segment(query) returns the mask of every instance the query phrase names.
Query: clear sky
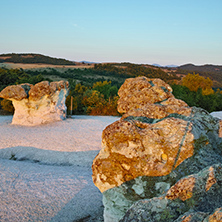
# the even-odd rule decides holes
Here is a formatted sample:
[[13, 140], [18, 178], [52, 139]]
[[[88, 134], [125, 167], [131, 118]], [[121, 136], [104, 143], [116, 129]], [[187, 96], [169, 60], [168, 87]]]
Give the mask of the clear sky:
[[206, 64], [222, 65], [222, 0], [0, 0], [0, 54], [13, 52], [18, 53], [40, 53], [45, 55], [77, 61], [112, 62], [128, 62], [150, 64], [157, 63], [161, 65], [180, 65], [188, 63], [192, 63], [197, 65]]

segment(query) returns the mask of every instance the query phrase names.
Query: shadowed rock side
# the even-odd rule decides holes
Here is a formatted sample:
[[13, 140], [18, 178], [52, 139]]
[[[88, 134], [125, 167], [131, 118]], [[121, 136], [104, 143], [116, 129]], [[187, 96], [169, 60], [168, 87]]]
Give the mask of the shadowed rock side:
[[141, 200], [132, 205], [122, 220], [119, 221], [123, 222], [134, 221], [143, 222], [148, 221], [173, 222], [179, 222], [202, 221], [206, 222], [215, 221], [222, 221], [222, 209], [217, 207], [222, 205], [222, 197], [221, 199], [222, 191], [222, 164], [216, 164], [204, 169], [197, 174], [190, 175], [186, 177], [181, 179], [173, 186], [167, 191], [165, 195], [157, 197], [151, 199]]
[[49, 83], [48, 81], [44, 81], [34, 85], [26, 83], [25, 84], [9, 86], [3, 89], [0, 93], [0, 97], [7, 99], [12, 101], [15, 111], [12, 122], [12, 124], [24, 125], [28, 126], [32, 126], [55, 121], [61, 120], [66, 118], [66, 109], [65, 100], [68, 93], [68, 82], [66, 81], [53, 82]]
[[[194, 107], [190, 107], [184, 102], [173, 97], [171, 87], [160, 79], [149, 79], [145, 77], [138, 77], [136, 78], [127, 79], [118, 92], [120, 98], [118, 102], [118, 111], [123, 114], [121, 119], [106, 127], [103, 132], [102, 137], [102, 149], [95, 159], [92, 166], [94, 183], [103, 193], [103, 202], [105, 207], [104, 214], [104, 218], [106, 222], [115, 222], [120, 220], [131, 205], [140, 199], [153, 198], [163, 195], [168, 189], [184, 176], [197, 173], [206, 167], [222, 161], [221, 150], [222, 143], [218, 133], [221, 132], [220, 121], [210, 115], [205, 110]], [[187, 184], [192, 184], [192, 181], [188, 181]]]

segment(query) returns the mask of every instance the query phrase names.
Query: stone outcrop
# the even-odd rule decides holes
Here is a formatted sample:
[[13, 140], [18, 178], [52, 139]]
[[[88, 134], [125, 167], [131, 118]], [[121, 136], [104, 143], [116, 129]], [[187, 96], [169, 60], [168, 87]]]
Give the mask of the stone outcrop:
[[157, 197], [151, 199], [141, 200], [132, 205], [124, 217], [121, 221], [122, 222], [132, 221], [131, 220], [140, 222], [151, 221], [169, 222], [173, 221], [178, 222], [202, 221], [206, 222], [211, 221], [222, 221], [222, 209], [217, 207], [222, 205], [222, 164], [216, 164], [202, 170], [197, 174], [190, 175], [181, 179], [167, 191], [165, 195]]
[[[134, 79], [127, 79], [118, 92], [120, 98], [118, 102], [118, 111], [123, 114], [121, 119], [106, 127], [103, 132], [102, 137], [102, 149], [94, 160], [92, 168], [93, 172], [93, 181], [103, 194], [103, 202], [105, 207], [104, 216], [106, 222], [115, 222], [120, 220], [124, 215], [129, 207], [137, 201], [141, 199], [147, 199], [158, 198], [163, 195], [168, 191], [168, 196], [170, 197], [169, 191], [176, 182], [190, 174], [196, 174], [205, 168], [222, 161], [222, 142], [219, 133], [221, 130], [221, 123], [218, 119], [213, 117], [203, 109], [194, 107], [190, 107], [183, 101], [174, 98], [171, 87], [160, 79], [149, 79], [145, 77], [138, 77]], [[194, 181], [193, 177], [187, 177], [190, 179], [183, 181], [189, 192], [194, 190]], [[209, 179], [208, 184], [210, 190], [212, 180]], [[181, 203], [187, 200], [179, 198]], [[170, 198], [166, 201], [172, 201]]]
[[24, 125], [28, 126], [32, 126], [55, 121], [61, 120], [66, 118], [66, 109], [65, 100], [68, 93], [68, 82], [66, 81], [53, 82], [49, 83], [48, 81], [43, 81], [34, 85], [26, 83], [25, 84], [9, 86], [3, 89], [0, 93], [0, 97], [7, 99], [12, 101], [15, 111], [12, 122], [12, 124]]

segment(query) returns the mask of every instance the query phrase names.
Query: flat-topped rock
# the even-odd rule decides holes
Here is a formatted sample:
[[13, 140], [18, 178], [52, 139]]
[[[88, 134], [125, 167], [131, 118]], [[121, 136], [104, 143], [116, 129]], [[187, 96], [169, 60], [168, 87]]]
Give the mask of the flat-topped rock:
[[34, 85], [26, 83], [25, 84], [8, 86], [0, 92], [0, 97], [7, 99], [12, 101], [15, 111], [12, 122], [12, 124], [31, 126], [62, 120], [66, 118], [66, 109], [65, 100], [68, 93], [68, 82], [66, 81], [53, 82], [49, 83], [48, 81], [44, 81]]

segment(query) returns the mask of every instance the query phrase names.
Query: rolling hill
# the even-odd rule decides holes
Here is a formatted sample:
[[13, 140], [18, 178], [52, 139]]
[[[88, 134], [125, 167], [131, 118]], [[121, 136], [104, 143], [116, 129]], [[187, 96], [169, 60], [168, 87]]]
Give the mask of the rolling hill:
[[[199, 66], [192, 64], [186, 64], [181, 66], [175, 67], [162, 67], [155, 64], [151, 65], [123, 63], [116, 63], [98, 64], [84, 61], [80, 62], [70, 61], [65, 59], [49, 57], [41, 54], [27, 53], [12, 53], [10, 54], [0, 54], [0, 65], [9, 68], [22, 68], [26, 70], [38, 70], [42, 72], [42, 69], [47, 67], [50, 68], [59, 68], [55, 70], [63, 73], [68, 70], [63, 69], [65, 68], [70, 69], [77, 68], [81, 68], [82, 69], [87, 68], [91, 68], [98, 72], [99, 77], [106, 77], [106, 79], [112, 79], [116, 76], [116, 78], [124, 77], [125, 78], [135, 76], [141, 73], [140, 75], [147, 74], [151, 77], [158, 78], [163, 77], [161, 78], [169, 79], [170, 76], [177, 81], [182, 77], [188, 74], [193, 72], [198, 73], [203, 76], [211, 78], [214, 82], [214, 87], [222, 87], [222, 66], [216, 65], [205, 65]], [[89, 76], [92, 78], [96, 78], [96, 74], [94, 73]], [[78, 72], [80, 76], [85, 74]], [[120, 73], [122, 75], [115, 75]]]
[[194, 72], [199, 74], [205, 77], [208, 77], [214, 81], [214, 87], [222, 87], [222, 66], [216, 65], [212, 65], [208, 64], [199, 66], [192, 64], [184, 64], [186, 65], [179, 66], [177, 69], [177, 73], [187, 74], [188, 73], [192, 73]]
[[17, 54], [14, 53], [10, 54], [1, 54], [0, 57], [0, 63], [14, 63], [33, 64], [37, 64], [35, 63], [42, 64], [61, 65], [76, 65], [76, 62], [71, 61], [64, 59], [58, 58], [54, 58], [47, 56], [39, 54], [34, 54], [30, 53], [26, 54]]
[[222, 66], [214, 65], [212, 65], [208, 64], [199, 66], [192, 64], [186, 64], [184, 65], [178, 67], [178, 68], [183, 70], [192, 71], [206, 73], [222, 73]]

